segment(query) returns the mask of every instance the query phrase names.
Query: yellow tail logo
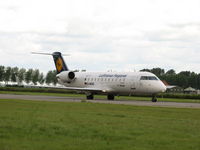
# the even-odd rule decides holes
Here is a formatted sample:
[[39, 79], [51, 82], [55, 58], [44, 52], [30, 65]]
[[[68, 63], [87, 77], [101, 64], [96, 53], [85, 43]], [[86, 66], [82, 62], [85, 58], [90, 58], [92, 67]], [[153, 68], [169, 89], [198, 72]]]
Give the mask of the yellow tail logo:
[[63, 63], [61, 58], [58, 58], [56, 61], [56, 67], [58, 72], [62, 72], [61, 71], [63, 67]]

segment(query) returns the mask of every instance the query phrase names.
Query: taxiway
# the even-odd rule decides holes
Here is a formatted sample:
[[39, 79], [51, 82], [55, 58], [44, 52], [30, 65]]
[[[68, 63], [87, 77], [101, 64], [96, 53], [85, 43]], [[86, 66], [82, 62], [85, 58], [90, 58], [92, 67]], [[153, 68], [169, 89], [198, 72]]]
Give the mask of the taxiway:
[[[144, 101], [126, 100], [117, 100], [113, 101], [98, 99], [94, 99], [96, 100], [86, 100], [86, 102], [97, 103], [114, 104], [130, 105], [141, 106], [147, 106], [164, 107], [168, 107], [185, 108], [200, 108], [200, 103], [192, 103], [166, 102], [159, 101], [155, 103], [153, 103], [150, 101]], [[85, 100], [85, 98], [77, 97], [67, 97], [49, 96], [31, 95], [23, 95], [5, 94], [0, 94], [0, 99], [9, 99], [26, 100], [44, 101], [65, 102], [80, 102], [84, 100]]]

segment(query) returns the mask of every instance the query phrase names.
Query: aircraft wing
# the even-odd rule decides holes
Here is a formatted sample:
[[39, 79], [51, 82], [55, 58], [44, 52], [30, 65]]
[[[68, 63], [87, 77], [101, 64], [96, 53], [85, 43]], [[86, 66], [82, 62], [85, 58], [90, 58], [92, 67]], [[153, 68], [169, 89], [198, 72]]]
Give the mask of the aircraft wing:
[[42, 88], [46, 87], [44, 88], [60, 89], [72, 90], [77, 91], [93, 92], [100, 92], [105, 93], [111, 91], [110, 89], [106, 89], [94, 88], [86, 88], [72, 87], [57, 87], [53, 86], [55, 87], [47, 86], [38, 86], [32, 85], [29, 87], [44, 87]]
[[63, 89], [71, 90], [80, 91], [93, 92], [105, 92], [103, 93], [108, 92], [111, 90], [107, 89], [93, 88], [86, 88], [72, 87], [64, 87]]

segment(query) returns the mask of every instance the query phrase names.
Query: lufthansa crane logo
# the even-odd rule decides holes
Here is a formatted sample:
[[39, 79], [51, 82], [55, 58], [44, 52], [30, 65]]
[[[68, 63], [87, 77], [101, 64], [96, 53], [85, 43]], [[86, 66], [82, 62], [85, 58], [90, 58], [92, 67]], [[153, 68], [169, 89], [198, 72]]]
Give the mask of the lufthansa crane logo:
[[59, 57], [56, 61], [56, 67], [59, 73], [62, 69], [63, 67], [62, 59], [60, 58]]

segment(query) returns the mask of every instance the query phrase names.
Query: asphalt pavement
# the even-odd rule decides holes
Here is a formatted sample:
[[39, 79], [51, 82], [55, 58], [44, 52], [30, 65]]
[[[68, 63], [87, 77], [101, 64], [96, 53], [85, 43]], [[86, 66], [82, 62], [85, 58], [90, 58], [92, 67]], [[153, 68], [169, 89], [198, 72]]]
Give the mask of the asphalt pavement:
[[[168, 107], [185, 108], [200, 108], [200, 103], [194, 103], [170, 102], [163, 102], [159, 101], [155, 103], [154, 103], [150, 101], [146, 101], [124, 100], [118, 100], [112, 101], [99, 99], [95, 99], [93, 100], [86, 100], [87, 102], [96, 103], [114, 104], [128, 105], [143, 106], [147, 106], [164, 107]], [[32, 95], [23, 95], [5, 94], [0, 94], [0, 99], [12, 99], [25, 100], [42, 101], [46, 101], [63, 102], [80, 102], [86, 99], [84, 98], [86, 97], [68, 97], [50, 96]]]

